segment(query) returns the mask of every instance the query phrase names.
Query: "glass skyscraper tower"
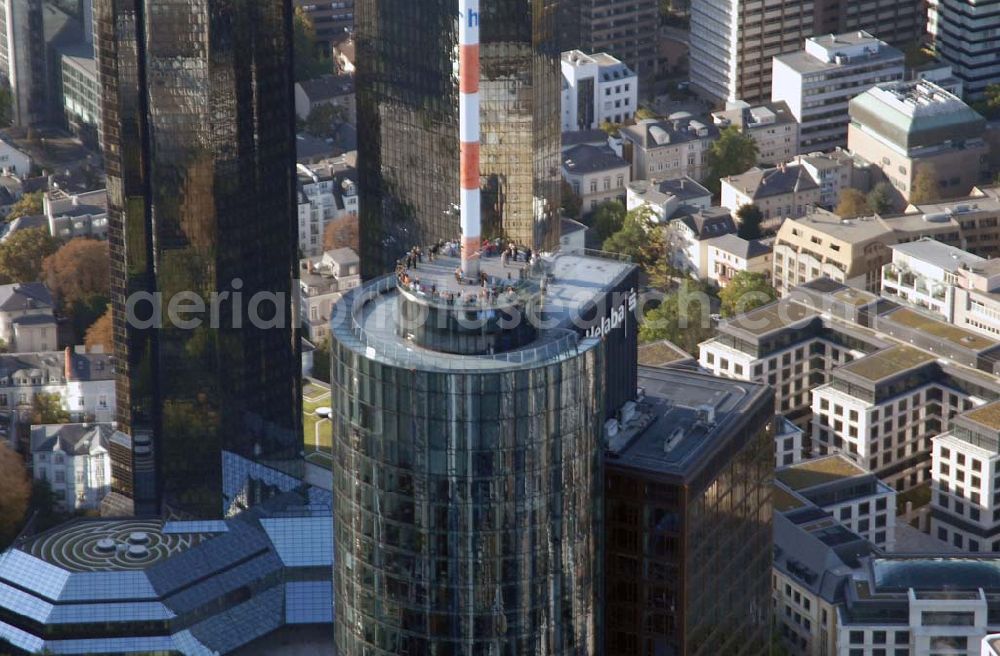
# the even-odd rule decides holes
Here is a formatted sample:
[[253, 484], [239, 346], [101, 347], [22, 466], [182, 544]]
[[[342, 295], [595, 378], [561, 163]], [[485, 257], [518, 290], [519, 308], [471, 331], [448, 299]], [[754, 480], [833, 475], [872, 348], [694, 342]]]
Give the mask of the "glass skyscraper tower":
[[[292, 314], [292, 281], [296, 271], [295, 154], [290, 0], [94, 0], [95, 49], [102, 95], [103, 145], [107, 175], [119, 426], [132, 441], [113, 445], [113, 491], [118, 499], [133, 500], [137, 513], [169, 511], [197, 517], [218, 516], [233, 499], [224, 497], [223, 451], [285, 471], [294, 468], [301, 446], [299, 345]], [[167, 310], [174, 297], [205, 305], [200, 326], [169, 320]], [[267, 323], [248, 321], [253, 310]], [[163, 310], [159, 322], [152, 307]]]
[[[456, 0], [357, 0], [356, 5], [358, 153], [362, 266], [367, 276], [385, 273], [409, 247], [459, 237], [457, 205], [459, 188], [457, 25]], [[502, 235], [534, 250], [557, 248], [559, 239], [560, 171], [560, 56], [556, 22], [558, 0], [480, 0], [480, 57], [481, 175], [483, 234], [487, 237]]]

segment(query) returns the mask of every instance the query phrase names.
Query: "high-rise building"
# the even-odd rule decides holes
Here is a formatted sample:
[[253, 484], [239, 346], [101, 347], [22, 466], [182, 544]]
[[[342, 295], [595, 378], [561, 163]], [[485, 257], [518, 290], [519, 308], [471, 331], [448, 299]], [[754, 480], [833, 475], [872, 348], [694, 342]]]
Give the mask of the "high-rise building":
[[[387, 272], [409, 248], [459, 237], [458, 203], [459, 183], [457, 40], [459, 17], [452, 0], [357, 0], [356, 7], [358, 162], [362, 265], [366, 277]], [[561, 56], [556, 31], [556, 0], [484, 0], [479, 13], [461, 20], [477, 20], [480, 28], [480, 81], [482, 225], [484, 237], [501, 236], [536, 250], [553, 250], [559, 245]]]
[[926, 20], [924, 3], [919, 0], [873, 0], [862, 3], [845, 0], [816, 0], [815, 10], [816, 14], [815, 34], [839, 34], [857, 31], [868, 32], [898, 48], [906, 48], [923, 36], [926, 25]]
[[11, 117], [14, 125], [27, 126], [40, 118], [44, 110], [45, 96], [45, 43], [43, 23], [42, 0], [0, 0], [0, 81], [9, 88], [12, 95], [11, 106]]
[[318, 3], [313, 0], [294, 0], [294, 6], [301, 9], [312, 22], [317, 38], [324, 50], [329, 51], [330, 44], [346, 37], [354, 27], [354, 10], [355, 0], [335, 0]]
[[532, 258], [532, 264], [489, 258], [479, 260], [485, 284], [461, 279], [458, 257], [412, 260], [409, 268], [354, 289], [336, 306], [331, 327], [334, 482], [336, 645], [340, 655], [476, 653], [573, 655], [601, 653], [602, 442], [601, 428], [606, 418], [636, 394], [635, 267], [619, 260], [562, 254]]
[[642, 391], [636, 414], [649, 416], [651, 423], [641, 422], [633, 431], [627, 422], [607, 440], [605, 455], [606, 565], [605, 649], [599, 653], [611, 656], [631, 656], [636, 654], [757, 655], [768, 654], [770, 615], [773, 447], [768, 428], [773, 419], [774, 393], [763, 385], [729, 380], [687, 370], [641, 367], [638, 379]]
[[638, 75], [642, 92], [647, 96], [652, 96], [658, 63], [658, 49], [659, 9], [657, 0], [574, 0], [560, 4], [559, 37], [563, 50], [577, 49], [592, 53], [605, 52], [619, 59]]
[[968, 100], [979, 100], [983, 98], [986, 87], [1000, 81], [1000, 42], [996, 39], [997, 7], [993, 0], [964, 0], [944, 2], [940, 0], [928, 0], [927, 31], [930, 35], [937, 55], [951, 66], [954, 75], [962, 81]]
[[[114, 498], [142, 513], [166, 509], [190, 516], [212, 517], [267, 496], [267, 489], [243, 486], [237, 464], [252, 460], [282, 471], [295, 468], [301, 448], [299, 346], [292, 311], [292, 281], [297, 271], [296, 196], [290, 2], [279, 0], [224, 5], [213, 0], [169, 1], [98, 0], [94, 6], [95, 46], [101, 89], [102, 130], [109, 198], [108, 212], [119, 426], [132, 440], [112, 445]], [[183, 298], [180, 321], [151, 308], [177, 306]]]

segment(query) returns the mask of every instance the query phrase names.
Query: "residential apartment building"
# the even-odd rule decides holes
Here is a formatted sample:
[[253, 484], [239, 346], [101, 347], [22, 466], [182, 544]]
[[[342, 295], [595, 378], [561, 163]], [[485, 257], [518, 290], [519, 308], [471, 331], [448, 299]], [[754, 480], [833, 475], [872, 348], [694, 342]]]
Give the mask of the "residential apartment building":
[[618, 59], [606, 53], [586, 54], [578, 50], [562, 52], [561, 64], [562, 76], [561, 128], [563, 132], [596, 129], [605, 123], [618, 124], [630, 121], [638, 108], [639, 84], [637, 75]]
[[736, 223], [726, 208], [712, 207], [670, 220], [665, 237], [670, 245], [671, 265], [697, 279], [707, 278], [710, 274], [709, 265], [709, 246], [713, 239], [737, 232]]
[[632, 180], [655, 180], [678, 179], [686, 176], [701, 181], [707, 173], [706, 154], [712, 143], [718, 138], [719, 130], [711, 122], [696, 120], [687, 112], [677, 112], [666, 120], [645, 119], [632, 126], [623, 127], [620, 131], [622, 142], [622, 157], [631, 164]]
[[820, 188], [819, 205], [826, 209], [834, 209], [838, 203], [842, 189], [853, 188], [867, 193], [871, 187], [871, 166], [843, 149], [837, 148], [827, 153], [818, 153], [800, 154], [788, 163], [803, 166]]
[[770, 279], [772, 268], [772, 253], [771, 240], [746, 240], [735, 234], [728, 234], [709, 240], [708, 244], [707, 263], [708, 279], [721, 287], [725, 287], [736, 274], [742, 272], [758, 273]]
[[103, 189], [81, 193], [69, 193], [57, 188], [46, 192], [43, 198], [43, 212], [47, 221], [50, 235], [65, 242], [79, 236], [107, 240], [108, 221], [107, 216], [107, 191]]
[[993, 295], [1000, 287], [1000, 259], [991, 261], [929, 238], [892, 246], [892, 262], [882, 268], [882, 294], [889, 298], [939, 314], [946, 321], [961, 326], [985, 331], [989, 334], [1000, 335], [1000, 321], [983, 312], [979, 315], [983, 324], [970, 325], [970, 313], [975, 303], [982, 307], [994, 305], [999, 299]]
[[71, 423], [32, 426], [30, 436], [32, 460], [32, 474], [34, 479], [48, 482], [61, 510], [70, 512], [99, 509], [101, 499], [110, 491], [111, 471], [109, 443], [116, 430], [111, 423]]
[[320, 343], [329, 336], [329, 326], [334, 304], [349, 290], [359, 286], [361, 281], [359, 257], [351, 248], [340, 248], [325, 252], [321, 256], [309, 257], [301, 260], [299, 273], [300, 313], [306, 337], [315, 344]]
[[752, 104], [768, 102], [771, 92], [772, 58], [776, 55], [800, 50], [804, 39], [814, 34], [815, 0], [725, 0], [718, 2], [707, 0], [692, 0], [690, 14], [690, 85], [698, 94], [716, 102], [743, 100]]
[[824, 276], [858, 289], [877, 291], [881, 280], [881, 268], [892, 259], [889, 247], [897, 241], [894, 231], [878, 218], [843, 219], [830, 211], [815, 209], [810, 213], [800, 218], [786, 220], [781, 226], [775, 239], [772, 277], [779, 294], [784, 294], [796, 286]]
[[903, 80], [905, 70], [903, 53], [867, 32], [859, 31], [842, 34], [830, 34], [806, 38], [804, 49], [774, 57], [770, 96], [772, 101], [786, 103], [793, 117], [799, 124], [799, 150], [804, 153], [829, 150], [846, 146], [849, 119], [848, 106], [851, 99], [877, 84]]
[[296, 116], [302, 120], [306, 120], [317, 108], [328, 107], [333, 108], [335, 118], [338, 122], [355, 123], [355, 116], [356, 108], [353, 77], [349, 75], [340, 75], [328, 74], [313, 79], [296, 82], [294, 89], [294, 100]]
[[777, 229], [785, 219], [802, 217], [819, 205], [821, 194], [820, 186], [806, 167], [794, 164], [787, 165], [783, 163], [773, 168], [765, 169], [755, 166], [744, 173], [720, 179], [721, 204], [735, 213], [745, 205], [755, 205], [764, 216], [764, 228]]
[[32, 159], [27, 153], [17, 148], [8, 140], [0, 138], [0, 171], [5, 176], [15, 176], [22, 179], [31, 174]]
[[584, 144], [570, 148], [562, 153], [562, 177], [570, 186], [576, 196], [581, 199], [583, 215], [588, 215], [606, 202], [615, 201], [625, 204], [627, 187], [630, 180], [630, 165], [608, 147], [596, 147]]
[[629, 211], [642, 207], [648, 208], [660, 223], [665, 223], [675, 216], [707, 209], [712, 206], [712, 194], [708, 189], [689, 177], [685, 176], [677, 179], [661, 180], [637, 180], [627, 184], [626, 199], [626, 206]]
[[779, 467], [775, 474], [775, 486], [788, 495], [809, 503], [832, 515], [844, 526], [870, 542], [882, 551], [893, 551], [895, 542], [896, 504], [896, 491], [866, 469], [840, 453], [803, 461], [789, 466]]
[[855, 155], [869, 162], [881, 171], [881, 177], [888, 181], [903, 200], [908, 201], [913, 193], [914, 180], [922, 169], [934, 176], [940, 195], [945, 198], [967, 195], [974, 186], [982, 182], [988, 168], [988, 147], [983, 138], [986, 120], [957, 97], [927, 80], [876, 86], [850, 100], [849, 108], [848, 148]]
[[738, 101], [734, 103], [727, 103], [727, 110], [712, 112], [714, 123], [721, 129], [730, 126], [736, 126], [741, 132], [750, 136], [758, 147], [757, 163], [767, 165], [775, 165], [789, 160], [799, 153], [799, 124], [786, 102], [773, 102], [752, 107], [746, 102]]
[[329, 52], [330, 44], [342, 41], [354, 29], [354, 18], [355, 0], [334, 0], [318, 3], [313, 0], [294, 0], [294, 7], [302, 9], [311, 21], [315, 29], [317, 40], [324, 45], [324, 49]]
[[66, 124], [70, 132], [86, 143], [95, 145], [99, 144], [101, 126], [100, 117], [100, 92], [92, 42], [61, 47], [60, 72], [61, 95]]
[[941, 59], [952, 67], [955, 76], [961, 80], [967, 97], [971, 100], [981, 100], [988, 85], [1000, 81], [1000, 44], [996, 37], [996, 6], [988, 0], [961, 0], [957, 1], [927, 0], [927, 32], [930, 36], [934, 50]]
[[969, 552], [1000, 552], [1000, 401], [966, 411], [952, 418], [949, 430], [933, 438], [932, 468], [931, 533], [942, 541]]
[[658, 50], [659, 6], [656, 0], [575, 0], [559, 4], [559, 21], [561, 50], [577, 49], [589, 53], [607, 53], [621, 61], [638, 76], [640, 87], [652, 93], [658, 65]]
[[50, 293], [44, 283], [17, 283], [0, 286], [0, 337], [8, 352], [22, 352], [26, 353], [53, 350], [57, 348], [57, 326], [54, 314], [54, 302]]
[[320, 255], [323, 251], [325, 229], [332, 221], [358, 215], [358, 195], [356, 170], [342, 158], [324, 160], [317, 164], [306, 165], [297, 163], [298, 183], [298, 245], [300, 254], [307, 257]]

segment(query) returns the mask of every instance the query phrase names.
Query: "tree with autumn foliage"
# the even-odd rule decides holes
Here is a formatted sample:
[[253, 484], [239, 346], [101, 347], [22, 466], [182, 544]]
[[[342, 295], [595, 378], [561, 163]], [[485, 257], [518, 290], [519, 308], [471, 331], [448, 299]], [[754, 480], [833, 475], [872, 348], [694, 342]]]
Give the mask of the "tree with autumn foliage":
[[66, 243], [56, 253], [44, 259], [42, 267], [44, 281], [55, 297], [61, 313], [72, 321], [75, 332], [78, 338], [86, 334], [88, 328], [107, 310], [110, 291], [110, 267], [109, 250], [107, 242], [83, 238], [76, 238]]
[[350, 214], [330, 221], [324, 229], [323, 246], [325, 251], [346, 247], [353, 249], [356, 253], [359, 249], [359, 229], [358, 218], [356, 214]]
[[5, 441], [0, 440], [0, 498], [0, 548], [6, 547], [16, 536], [24, 522], [30, 499], [32, 489], [23, 460], [19, 454], [9, 447]]
[[112, 310], [110, 305], [102, 316], [99, 317], [87, 330], [85, 336], [85, 344], [89, 350], [96, 346], [103, 347], [104, 352], [111, 353], [113, 349], [113, 329]]

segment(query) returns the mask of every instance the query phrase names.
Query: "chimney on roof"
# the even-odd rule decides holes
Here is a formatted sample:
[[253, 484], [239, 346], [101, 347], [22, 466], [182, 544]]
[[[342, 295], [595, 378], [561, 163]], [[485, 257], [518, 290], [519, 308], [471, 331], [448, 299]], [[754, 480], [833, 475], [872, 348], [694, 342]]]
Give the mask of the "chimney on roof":
[[66, 346], [64, 353], [64, 372], [65, 378], [68, 382], [73, 379], [73, 350], [70, 346]]

